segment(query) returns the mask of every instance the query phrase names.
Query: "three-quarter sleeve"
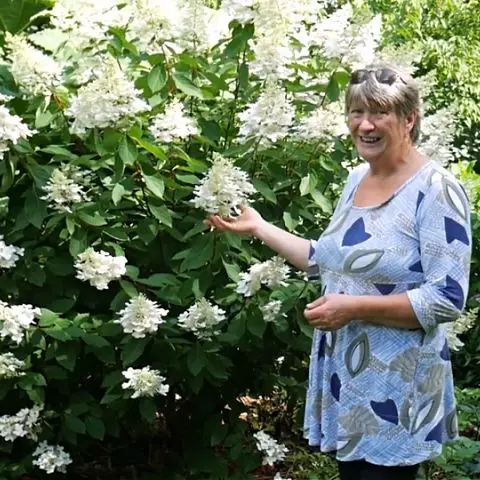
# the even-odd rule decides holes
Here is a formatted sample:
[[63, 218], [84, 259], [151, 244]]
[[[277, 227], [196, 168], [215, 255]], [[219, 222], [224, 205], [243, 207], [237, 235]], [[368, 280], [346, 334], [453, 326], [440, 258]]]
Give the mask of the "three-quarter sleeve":
[[421, 265], [424, 275], [424, 281], [419, 287], [406, 292], [419, 322], [428, 334], [439, 324], [453, 321], [460, 315], [465, 305], [468, 291], [472, 241], [471, 235], [469, 202], [464, 190], [453, 176], [435, 175], [425, 192], [419, 191], [417, 202], [416, 225], [419, 241]]

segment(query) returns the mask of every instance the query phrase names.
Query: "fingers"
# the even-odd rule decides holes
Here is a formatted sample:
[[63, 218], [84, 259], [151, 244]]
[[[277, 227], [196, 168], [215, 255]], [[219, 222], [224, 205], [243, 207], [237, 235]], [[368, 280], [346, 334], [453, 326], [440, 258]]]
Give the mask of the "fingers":
[[236, 229], [233, 222], [236, 220], [232, 219], [224, 219], [216, 215], [213, 215], [203, 221], [208, 226], [222, 230], [235, 231]]
[[308, 309], [312, 309], [322, 305], [326, 302], [326, 298], [327, 297], [323, 296], [316, 299], [316, 300], [306, 305], [307, 310]]

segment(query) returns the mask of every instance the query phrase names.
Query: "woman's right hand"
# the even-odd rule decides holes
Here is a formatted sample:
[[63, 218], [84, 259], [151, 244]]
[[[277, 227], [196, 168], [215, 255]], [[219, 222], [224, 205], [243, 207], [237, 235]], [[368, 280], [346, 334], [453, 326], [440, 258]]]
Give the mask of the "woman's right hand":
[[258, 228], [264, 221], [260, 214], [252, 207], [240, 206], [241, 214], [237, 217], [224, 219], [217, 215], [213, 215], [204, 221], [205, 224], [223, 231], [227, 231], [239, 234], [247, 234], [256, 235]]

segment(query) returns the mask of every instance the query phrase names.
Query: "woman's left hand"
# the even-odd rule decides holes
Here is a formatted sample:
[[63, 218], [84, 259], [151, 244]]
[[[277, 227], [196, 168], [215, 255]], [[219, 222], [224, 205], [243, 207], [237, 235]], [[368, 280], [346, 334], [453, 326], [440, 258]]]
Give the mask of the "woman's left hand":
[[343, 294], [328, 294], [310, 303], [304, 311], [304, 315], [306, 319], [312, 327], [327, 331], [338, 330], [350, 322], [354, 318], [355, 314], [356, 297]]

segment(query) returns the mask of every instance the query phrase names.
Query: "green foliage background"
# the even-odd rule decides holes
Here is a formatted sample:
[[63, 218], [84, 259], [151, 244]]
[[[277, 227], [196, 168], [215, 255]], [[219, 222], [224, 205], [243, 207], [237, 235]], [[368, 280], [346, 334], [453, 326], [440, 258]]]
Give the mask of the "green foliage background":
[[[15, 269], [0, 275], [0, 297], [12, 303], [29, 303], [42, 307], [42, 319], [15, 354], [29, 363], [29, 372], [19, 380], [0, 383], [1, 412], [11, 414], [33, 402], [46, 404], [45, 438], [75, 452], [75, 465], [85, 465], [99, 453], [120, 463], [126, 444], [132, 452], [162, 452], [155, 459], [142, 457], [137, 463], [154, 463], [157, 473], [167, 478], [247, 479], [261, 465], [248, 425], [237, 418], [244, 408], [237, 400], [240, 395], [269, 396], [276, 386], [284, 390], [288, 411], [297, 417], [287, 426], [299, 434], [311, 333], [302, 316], [303, 304], [319, 295], [319, 287], [294, 274], [287, 287], [262, 292], [254, 299], [245, 299], [233, 292], [240, 273], [256, 260], [266, 260], [271, 254], [264, 246], [245, 238], [209, 231], [202, 223], [204, 215], [189, 204], [194, 187], [210, 165], [211, 152], [220, 151], [249, 173], [258, 192], [256, 208], [273, 223], [305, 237], [316, 238], [328, 220], [346, 174], [339, 162], [356, 158], [349, 141], [337, 141], [331, 153], [320, 144], [286, 142], [261, 152], [233, 142], [238, 131], [234, 115], [257, 96], [260, 86], [249, 77], [246, 59], [251, 54], [247, 44], [253, 29], [236, 25], [225, 48], [216, 50], [212, 59], [184, 54], [167, 60], [162, 54], [148, 57], [149, 68], [140, 75], [135, 84], [158, 112], [170, 95], [181, 97], [198, 117], [202, 134], [170, 149], [154, 144], [142, 117], [126, 134], [112, 129], [91, 131], [84, 142], [70, 134], [61, 98], [47, 105], [42, 99], [25, 102], [7, 69], [0, 71], [1, 91], [18, 95], [8, 106], [40, 131], [28, 142], [21, 142], [0, 162], [1, 229], [7, 243], [24, 246], [26, 254]], [[478, 2], [445, 1], [373, 2], [369, 4], [387, 20], [385, 43], [421, 46], [423, 54], [419, 64], [423, 73], [434, 69], [436, 82], [431, 99], [434, 109], [458, 100], [463, 113], [459, 141], [470, 137], [480, 122], [478, 74], [480, 26], [475, 11]], [[41, 192], [54, 168], [65, 161], [94, 171], [99, 197], [78, 206], [71, 215], [48, 211]], [[91, 245], [128, 258], [127, 276], [101, 293], [74, 278], [74, 258]], [[171, 309], [168, 321], [153, 338], [136, 339], [124, 334], [113, 320], [126, 301], [141, 292]], [[209, 343], [200, 342], [176, 327], [176, 316], [204, 295], [216, 302], [230, 314], [221, 335]], [[121, 387], [124, 368], [149, 365], [166, 373], [171, 389], [167, 398], [131, 400]], [[477, 386], [480, 376], [480, 326], [468, 338], [465, 349], [454, 357], [459, 380], [465, 386]], [[17, 478], [30, 470], [29, 442], [1, 443], [0, 472], [7, 478]], [[0, 24], [14, 33], [26, 27], [30, 17], [50, 2], [5, 1], [0, 5]], [[336, 100], [347, 85], [348, 71], [320, 63], [309, 72], [312, 76], [328, 74], [329, 82], [321, 88], [327, 100]], [[121, 32], [115, 32], [109, 50], [114, 56], [128, 58], [135, 67], [143, 60]], [[282, 300], [287, 318], [275, 325], [266, 325], [259, 307], [272, 299]], [[473, 162], [459, 172], [462, 180], [472, 182], [475, 195], [480, 193]], [[479, 294], [478, 245], [475, 241], [471, 295]], [[474, 202], [473, 231], [479, 233], [478, 202]], [[236, 86], [234, 99], [219, 99], [232, 83]], [[301, 85], [293, 80], [287, 87], [292, 92]], [[274, 361], [281, 355], [286, 359], [280, 366]], [[277, 426], [278, 437], [287, 429]]]

